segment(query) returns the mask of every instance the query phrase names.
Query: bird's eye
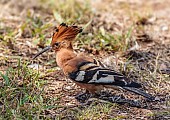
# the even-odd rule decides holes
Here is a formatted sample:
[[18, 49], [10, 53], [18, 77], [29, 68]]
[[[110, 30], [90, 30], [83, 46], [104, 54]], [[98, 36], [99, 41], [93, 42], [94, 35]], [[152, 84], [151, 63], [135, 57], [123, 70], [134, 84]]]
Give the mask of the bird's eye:
[[60, 42], [55, 42], [57, 43], [54, 43], [53, 47], [59, 48], [58, 47], [60, 46]]
[[55, 46], [58, 46], [59, 44], [59, 42], [57, 42], [56, 41]]

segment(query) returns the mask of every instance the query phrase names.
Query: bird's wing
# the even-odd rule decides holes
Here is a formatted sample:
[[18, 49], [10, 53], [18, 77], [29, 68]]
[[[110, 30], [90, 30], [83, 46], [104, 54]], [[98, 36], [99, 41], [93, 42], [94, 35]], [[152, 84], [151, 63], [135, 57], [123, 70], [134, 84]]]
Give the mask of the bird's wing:
[[[111, 85], [123, 87], [125, 86], [136, 87], [140, 86], [142, 86], [137, 83], [135, 84], [135, 82], [129, 82], [126, 77], [119, 73], [115, 71], [98, 66], [96, 64], [89, 62], [83, 62], [85, 63], [80, 63], [82, 64], [78, 66], [78, 70], [69, 74], [69, 76], [72, 80], [83, 83], [92, 84], [109, 85]], [[132, 83], [133, 83], [135, 85], [133, 86]], [[131, 84], [132, 86], [130, 86]]]

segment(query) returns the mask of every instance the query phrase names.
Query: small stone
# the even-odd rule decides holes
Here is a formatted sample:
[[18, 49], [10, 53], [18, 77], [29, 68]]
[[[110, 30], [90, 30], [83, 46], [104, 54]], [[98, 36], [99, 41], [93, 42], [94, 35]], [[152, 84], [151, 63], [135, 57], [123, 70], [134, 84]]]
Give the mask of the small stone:
[[168, 31], [169, 29], [167, 25], [163, 25], [162, 27], [161, 25], [161, 30], [164, 31]]
[[27, 66], [29, 67], [27, 68], [31, 68], [35, 70], [42, 69], [42, 66], [38, 64], [32, 64]]

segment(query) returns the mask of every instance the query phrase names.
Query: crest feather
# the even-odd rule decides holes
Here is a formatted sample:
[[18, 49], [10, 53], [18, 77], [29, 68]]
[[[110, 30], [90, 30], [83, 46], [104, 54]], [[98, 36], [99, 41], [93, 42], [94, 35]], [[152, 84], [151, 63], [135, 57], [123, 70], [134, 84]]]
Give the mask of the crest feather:
[[55, 43], [56, 42], [60, 42], [64, 40], [66, 40], [70, 41], [74, 40], [78, 33], [79, 34], [81, 31], [82, 33], [82, 28], [74, 25], [71, 25], [69, 26], [64, 23], [62, 23], [58, 26], [60, 27], [57, 27], [56, 31], [53, 36], [52, 39], [52, 43], [51, 44]]

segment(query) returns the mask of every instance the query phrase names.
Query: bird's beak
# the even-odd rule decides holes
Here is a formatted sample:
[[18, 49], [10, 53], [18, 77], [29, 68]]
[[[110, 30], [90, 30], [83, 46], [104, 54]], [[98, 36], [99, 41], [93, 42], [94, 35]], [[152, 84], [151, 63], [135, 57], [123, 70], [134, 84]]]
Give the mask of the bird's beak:
[[35, 59], [36, 58], [43, 53], [47, 51], [52, 49], [52, 47], [50, 46], [45, 47], [42, 51], [41, 51], [36, 54], [32, 59]]

